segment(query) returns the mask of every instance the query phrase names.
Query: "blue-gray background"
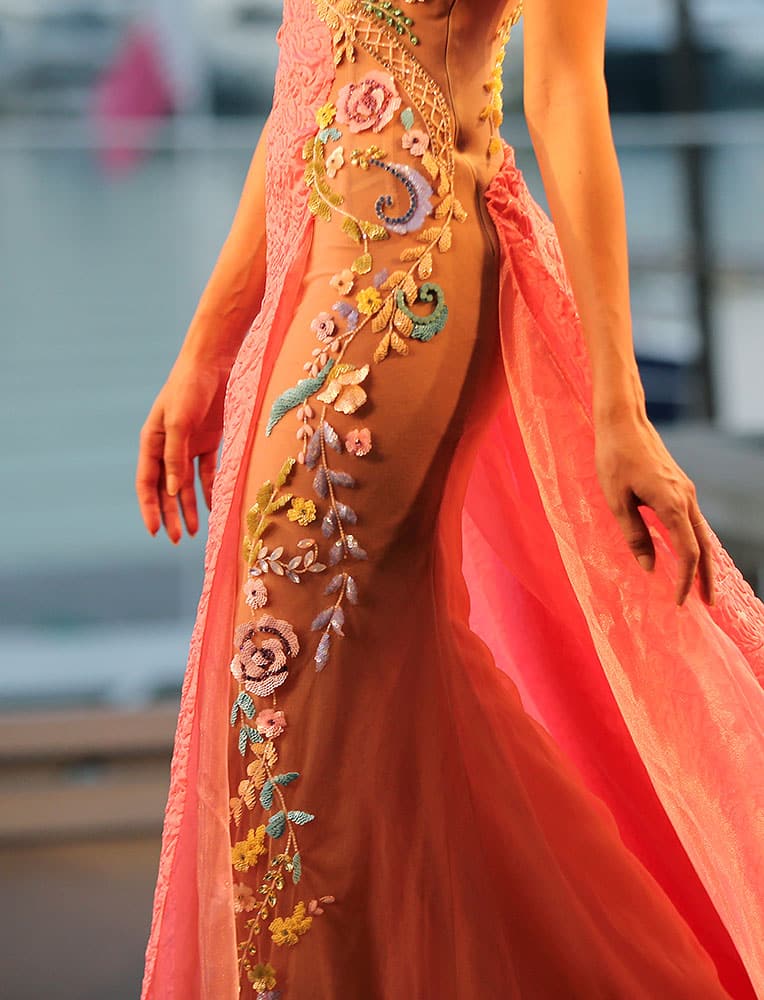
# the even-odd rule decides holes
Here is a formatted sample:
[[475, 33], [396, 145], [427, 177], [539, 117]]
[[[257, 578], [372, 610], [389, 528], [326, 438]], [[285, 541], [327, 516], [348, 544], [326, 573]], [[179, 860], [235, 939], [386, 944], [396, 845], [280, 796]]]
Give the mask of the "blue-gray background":
[[[94, 77], [112, 57], [125, 26], [139, 8], [134, 0], [0, 0], [0, 403], [3, 427], [0, 504], [0, 872], [3, 896], [0, 977], [9, 1000], [41, 997], [51, 991], [63, 998], [136, 997], [149, 912], [174, 715], [201, 578], [203, 536], [175, 547], [144, 532], [132, 492], [139, 427], [174, 357], [228, 229], [271, 95], [280, 3], [201, 0], [193, 5], [193, 34], [201, 95], [191, 111], [161, 125], [138, 169], [116, 180], [100, 169], [84, 112]], [[607, 68], [614, 128], [627, 198], [635, 338], [653, 415], [699, 489], [701, 505], [756, 587], [762, 552], [764, 309], [764, 1], [703, 0], [689, 5], [703, 87], [693, 89], [697, 113], [676, 116], [678, 13], [674, 2], [610, 0]], [[713, 412], [694, 372], [701, 348], [692, 253], [699, 239], [690, 207], [687, 145], [701, 149], [702, 199], [708, 242], [706, 288]], [[506, 62], [504, 136], [512, 142], [534, 195], [546, 204], [522, 117], [522, 28], [515, 32]]]

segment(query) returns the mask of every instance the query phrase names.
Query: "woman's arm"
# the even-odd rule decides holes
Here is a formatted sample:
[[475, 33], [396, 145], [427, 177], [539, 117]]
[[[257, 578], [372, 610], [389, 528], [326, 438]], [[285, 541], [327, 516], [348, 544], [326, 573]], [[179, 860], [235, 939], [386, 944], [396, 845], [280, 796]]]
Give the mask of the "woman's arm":
[[182, 534], [181, 512], [189, 534], [196, 534], [199, 524], [194, 485], [194, 460], [206, 503], [210, 506], [219, 444], [222, 436], [225, 391], [232, 364], [255, 315], [260, 310], [266, 279], [265, 195], [266, 123], [252, 158], [230, 230], [197, 307], [183, 343], [167, 379], [156, 398], [141, 431], [135, 485], [142, 517], [149, 532], [154, 535], [163, 524], [171, 540], [177, 544]]
[[264, 292], [266, 272], [265, 188], [265, 169], [268, 120], [266, 120], [248, 170], [232, 224], [188, 329], [182, 350], [191, 357], [200, 361], [221, 361], [231, 364], [254, 317], [259, 310]]
[[645, 397], [635, 357], [632, 333], [626, 223], [622, 181], [611, 132], [604, 64], [607, 0], [524, 0], [524, 110], [558, 238], [580, 316], [591, 363], [598, 477], [610, 508], [618, 520], [633, 554], [647, 570], [653, 569], [655, 553], [652, 538], [637, 506], [652, 506], [670, 532], [680, 565], [676, 601], [683, 604], [699, 569], [704, 599], [714, 601], [710, 538], [698, 506], [694, 484], [676, 464], [646, 414]]

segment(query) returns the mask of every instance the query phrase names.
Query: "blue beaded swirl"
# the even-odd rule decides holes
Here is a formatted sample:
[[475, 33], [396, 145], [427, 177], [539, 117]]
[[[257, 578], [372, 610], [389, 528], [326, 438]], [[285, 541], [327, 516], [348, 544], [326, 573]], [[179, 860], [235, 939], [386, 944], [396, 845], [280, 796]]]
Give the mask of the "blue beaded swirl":
[[368, 162], [372, 165], [377, 166], [387, 171], [402, 183], [409, 195], [410, 201], [410, 207], [406, 213], [397, 217], [389, 217], [384, 210], [391, 207], [394, 199], [389, 195], [380, 195], [375, 204], [375, 210], [378, 217], [385, 223], [392, 225], [405, 225], [414, 215], [420, 202], [415, 186], [403, 172], [377, 158], [370, 158]]

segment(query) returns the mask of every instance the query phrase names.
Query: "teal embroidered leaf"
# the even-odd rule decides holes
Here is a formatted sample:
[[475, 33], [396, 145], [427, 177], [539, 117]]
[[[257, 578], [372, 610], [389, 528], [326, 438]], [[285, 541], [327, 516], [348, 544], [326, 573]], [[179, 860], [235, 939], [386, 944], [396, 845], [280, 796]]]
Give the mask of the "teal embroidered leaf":
[[237, 704], [241, 707], [248, 718], [253, 718], [255, 713], [255, 705], [250, 695], [246, 692], [240, 692], [237, 698]]
[[410, 108], [406, 108], [401, 114], [400, 119], [404, 128], [408, 130], [413, 127], [415, 118], [413, 110]]
[[270, 780], [274, 785], [276, 784], [284, 786], [295, 780], [300, 776], [300, 772], [288, 772], [286, 773], [272, 776]]
[[248, 738], [252, 744], [264, 742], [264, 737], [255, 728], [251, 727], [245, 727], [247, 730]]
[[269, 778], [264, 784], [260, 794], [260, 803], [264, 809], [270, 809], [272, 805], [274, 789], [274, 784]]
[[230, 722], [231, 726], [235, 726], [238, 716], [240, 707], [239, 703], [238, 698], [234, 702], [231, 712], [230, 718]]
[[248, 738], [247, 734], [246, 727], [242, 727], [239, 733], [238, 746], [240, 754], [244, 756], [246, 751]]
[[340, 139], [342, 135], [341, 131], [334, 127], [322, 128], [318, 133], [317, 137], [323, 144], [330, 140], [334, 140], [335, 141]]
[[426, 316], [419, 315], [411, 311], [406, 303], [403, 291], [399, 288], [395, 294], [396, 304], [401, 311], [413, 321], [415, 325], [409, 337], [422, 341], [428, 341], [444, 328], [448, 315], [448, 308], [444, 300], [444, 293], [440, 286], [431, 282], [425, 282], [419, 290], [419, 300], [425, 302], [436, 301], [432, 312]]
[[315, 377], [300, 379], [296, 385], [286, 390], [277, 397], [272, 406], [265, 432], [268, 437], [273, 428], [288, 411], [304, 402], [323, 385], [330, 370], [334, 364], [334, 359], [329, 359], [324, 366]]
[[300, 880], [302, 871], [301, 864], [301, 858], [299, 852], [296, 852], [292, 859], [293, 868], [292, 877], [294, 884], [298, 884]]
[[293, 822], [299, 825], [304, 825], [312, 821], [315, 817], [314, 815], [301, 810], [290, 810], [287, 814], [289, 819]]
[[266, 826], [266, 833], [273, 838], [276, 839], [282, 836], [286, 827], [286, 818], [283, 811], [279, 811], [272, 816]]

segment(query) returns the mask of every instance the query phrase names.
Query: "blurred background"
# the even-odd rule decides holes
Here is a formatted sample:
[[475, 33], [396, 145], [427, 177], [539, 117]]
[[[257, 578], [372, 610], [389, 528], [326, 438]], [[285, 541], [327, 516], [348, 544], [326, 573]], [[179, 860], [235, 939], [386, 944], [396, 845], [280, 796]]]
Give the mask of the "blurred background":
[[[135, 998], [139, 992], [180, 686], [201, 582], [204, 538], [184, 539], [179, 548], [144, 532], [132, 491], [139, 429], [174, 357], [227, 232], [272, 94], [281, 3], [276, 0], [0, 0], [0, 398], [4, 428], [0, 503], [0, 841], [1, 931], [0, 992], [7, 1000]], [[610, 0], [606, 71], [628, 211], [635, 340], [651, 416], [675, 457], [696, 482], [703, 511], [759, 595], [764, 555], [764, 336], [764, 0]], [[522, 23], [514, 33], [506, 61], [504, 137], [513, 144], [534, 196], [547, 205], [522, 117]]]

